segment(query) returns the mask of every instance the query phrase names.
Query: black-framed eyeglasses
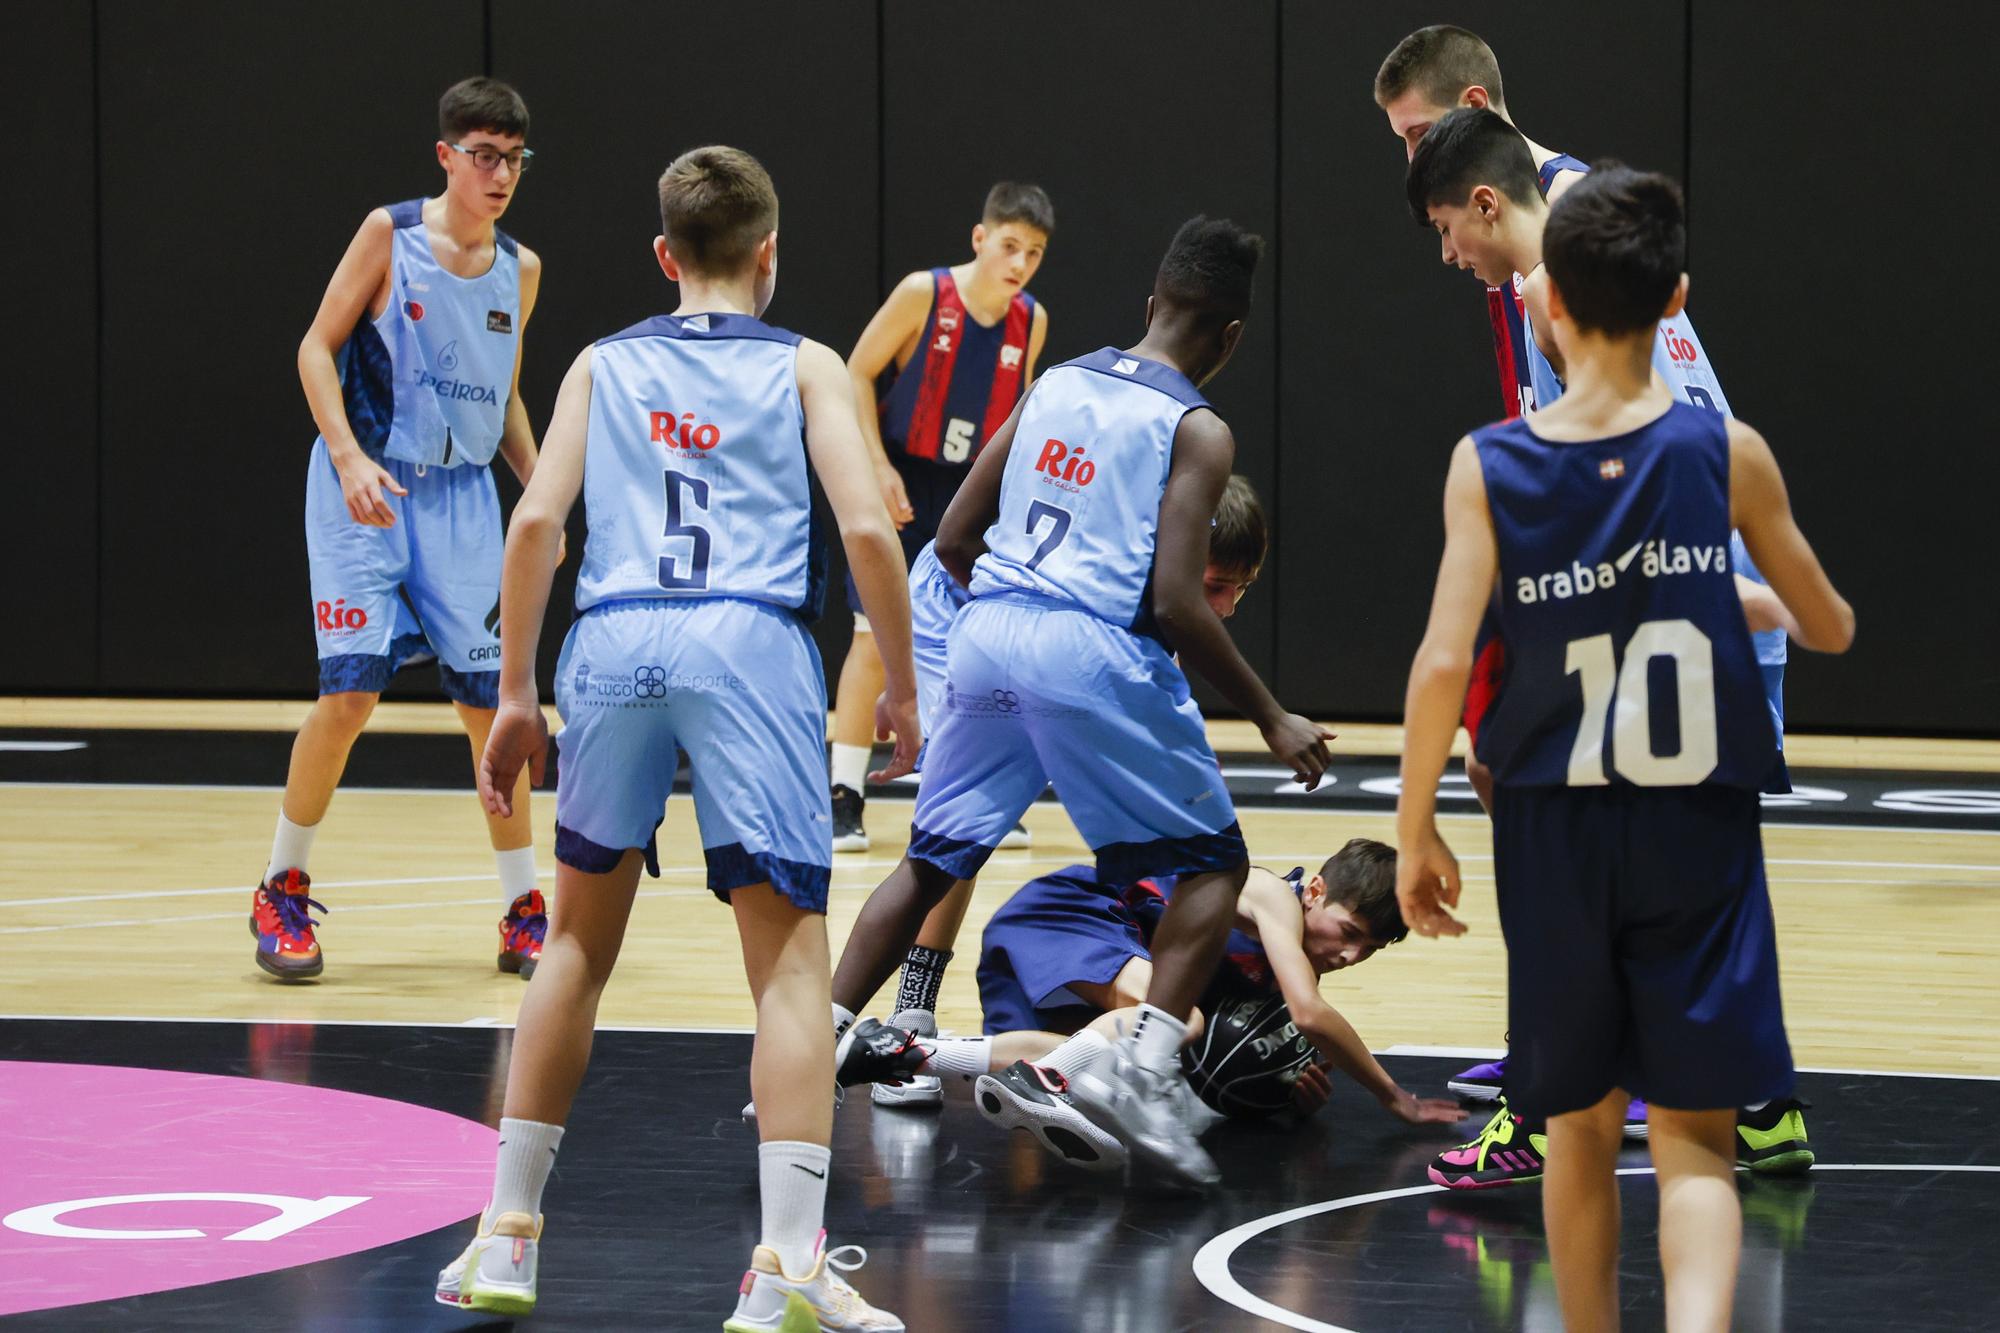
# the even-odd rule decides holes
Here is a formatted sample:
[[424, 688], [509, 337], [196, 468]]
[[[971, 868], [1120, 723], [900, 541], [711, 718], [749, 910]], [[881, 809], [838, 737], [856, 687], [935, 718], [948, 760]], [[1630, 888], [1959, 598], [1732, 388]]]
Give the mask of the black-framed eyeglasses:
[[447, 147], [470, 157], [480, 172], [489, 173], [495, 171], [503, 160], [507, 162], [513, 174], [518, 176], [527, 170], [534, 155], [533, 151], [525, 148], [507, 154], [486, 144], [471, 148], [458, 144], [451, 144]]

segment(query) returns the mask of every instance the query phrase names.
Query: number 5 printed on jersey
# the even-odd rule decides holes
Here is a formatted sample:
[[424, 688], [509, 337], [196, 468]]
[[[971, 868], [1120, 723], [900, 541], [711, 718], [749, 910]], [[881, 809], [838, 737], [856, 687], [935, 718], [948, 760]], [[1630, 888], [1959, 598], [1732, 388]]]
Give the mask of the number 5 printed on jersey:
[[682, 495], [683, 486], [693, 509], [706, 513], [711, 487], [706, 480], [667, 469], [664, 474], [666, 506], [665, 538], [690, 538], [684, 573], [677, 553], [663, 553], [658, 559], [658, 582], [664, 590], [699, 590], [708, 588], [711, 545], [711, 534], [703, 527], [683, 522]]

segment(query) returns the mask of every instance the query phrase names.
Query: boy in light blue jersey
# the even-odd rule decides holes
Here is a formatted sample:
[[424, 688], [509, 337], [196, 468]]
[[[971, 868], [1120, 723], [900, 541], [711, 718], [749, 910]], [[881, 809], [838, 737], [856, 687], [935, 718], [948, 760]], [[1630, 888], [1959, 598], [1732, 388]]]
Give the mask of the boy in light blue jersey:
[[[1247, 477], [1232, 474], [1219, 502], [1209, 537], [1209, 556], [1203, 577], [1203, 596], [1219, 619], [1229, 619], [1259, 573], [1267, 553], [1267, 525], [1259, 499]], [[920, 718], [926, 735], [934, 731], [943, 713], [947, 676], [947, 638], [950, 625], [970, 597], [968, 591], [938, 564], [934, 543], [924, 545], [911, 568], [912, 645], [917, 674]], [[904, 962], [889, 1026], [910, 1030], [922, 1037], [936, 1037], [938, 997], [976, 882], [965, 878], [930, 910]], [[940, 1077], [925, 1072], [900, 1082], [875, 1081], [870, 1096], [877, 1106], [937, 1108], [944, 1104]]]
[[1202, 592], [1208, 530], [1229, 474], [1235, 441], [1197, 388], [1224, 366], [1240, 337], [1262, 241], [1231, 222], [1197, 217], [1181, 227], [1158, 271], [1144, 340], [1129, 350], [1107, 348], [1047, 372], [989, 443], [946, 513], [935, 548], [940, 565], [972, 594], [950, 629], [944, 714], [928, 751], [908, 855], [862, 910], [835, 978], [836, 1023], [845, 1026], [895, 968], [927, 913], [958, 880], [972, 877], [1051, 779], [1108, 880], [1179, 874], [1182, 890], [1161, 924], [1147, 1004], [1115, 1059], [1078, 1087], [1080, 1106], [1169, 1181], [1206, 1185], [1217, 1173], [1179, 1115], [1187, 1090], [1177, 1063], [1186, 1020], [1219, 955], [1248, 866], [1232, 805], [1174, 652], [1213, 681], [1232, 705], [1257, 722], [1273, 752], [1310, 785], [1325, 771], [1329, 734], [1280, 707], [1237, 652]]
[[[455, 85], [440, 99], [437, 159], [447, 178], [443, 195], [376, 209], [368, 215], [337, 268], [298, 354], [300, 378], [321, 436], [313, 444], [306, 487], [306, 528], [319, 663], [319, 697], [295, 741], [271, 855], [254, 895], [251, 922], [259, 968], [285, 982], [317, 977], [324, 966], [310, 910], [308, 854], [353, 745], [390, 676], [403, 665], [434, 659], [477, 757], [492, 725], [497, 694], [501, 518], [490, 462], [498, 452], [525, 485], [534, 475], [538, 452], [518, 387], [522, 335], [536, 300], [541, 272], [539, 257], [496, 228], [528, 163], [528, 110], [511, 86], [475, 77]], [[500, 969], [531, 976], [546, 927], [524, 787], [511, 815], [487, 816], [507, 912], [500, 923]]]
[[889, 673], [878, 725], [898, 743], [882, 781], [910, 771], [919, 741], [902, 552], [868, 466], [845, 366], [832, 350], [760, 321], [775, 289], [778, 197], [762, 165], [742, 150], [707, 146], [681, 155], [660, 178], [659, 267], [681, 287], [680, 308], [597, 342], [573, 362], [558, 398], [543, 465], [516, 510], [505, 553], [500, 708], [480, 769], [487, 808], [507, 814], [524, 770], [542, 777], [549, 735], [535, 690], [535, 654], [564, 521], [581, 491], [589, 527], [573, 623], [558, 666], [558, 703], [564, 717], [557, 808], [558, 899], [540, 968], [522, 1003], [508, 1080], [494, 1192], [470, 1247], [438, 1276], [439, 1301], [492, 1313], [523, 1316], [535, 1306], [541, 1195], [588, 1058], [597, 1004], [619, 950], [642, 866], [658, 874], [654, 840], [681, 751], [688, 756], [711, 891], [733, 908], [759, 1021], [750, 1074], [759, 1110], [762, 1233], [725, 1329], [737, 1333], [813, 1328], [900, 1333], [902, 1322], [864, 1302], [835, 1270], [851, 1268], [821, 1230], [829, 1162], [834, 1060], [824, 916], [832, 855], [823, 756], [825, 684], [808, 626], [823, 599], [824, 563], [812, 517], [813, 475], [829, 500]]

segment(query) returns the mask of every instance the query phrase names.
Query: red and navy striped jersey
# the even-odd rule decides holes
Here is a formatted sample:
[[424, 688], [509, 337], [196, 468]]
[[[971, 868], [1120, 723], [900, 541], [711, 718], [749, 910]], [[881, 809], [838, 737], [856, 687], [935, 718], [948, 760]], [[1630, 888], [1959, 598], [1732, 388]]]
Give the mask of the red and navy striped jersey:
[[1023, 393], [1035, 302], [1025, 291], [1015, 293], [1002, 320], [988, 327], [970, 317], [948, 267], [933, 269], [934, 296], [918, 347], [878, 403], [884, 446], [913, 458], [967, 468], [984, 444], [1006, 420]]
[[[1492, 327], [1504, 418], [1510, 419], [1536, 407], [1530, 359], [1537, 354], [1530, 343], [1517, 278], [1513, 284], [1486, 288], [1489, 318]], [[1557, 153], [1538, 169], [1538, 188], [1545, 198], [1556, 176], [1564, 171], [1587, 172], [1589, 166], [1573, 156]]]

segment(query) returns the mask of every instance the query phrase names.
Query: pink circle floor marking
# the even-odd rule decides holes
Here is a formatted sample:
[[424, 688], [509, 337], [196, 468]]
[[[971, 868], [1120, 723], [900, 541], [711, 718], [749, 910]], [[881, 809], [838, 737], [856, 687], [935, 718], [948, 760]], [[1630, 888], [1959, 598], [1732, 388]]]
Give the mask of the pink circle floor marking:
[[[0, 1120], [10, 1128], [10, 1162], [0, 1174], [0, 1315], [120, 1298], [245, 1276], [353, 1253], [419, 1235], [470, 1217], [485, 1205], [498, 1135], [484, 1124], [394, 1100], [289, 1083], [125, 1067], [0, 1061]], [[412, 1292], [411, 1301], [429, 1300], [428, 1288]]]

